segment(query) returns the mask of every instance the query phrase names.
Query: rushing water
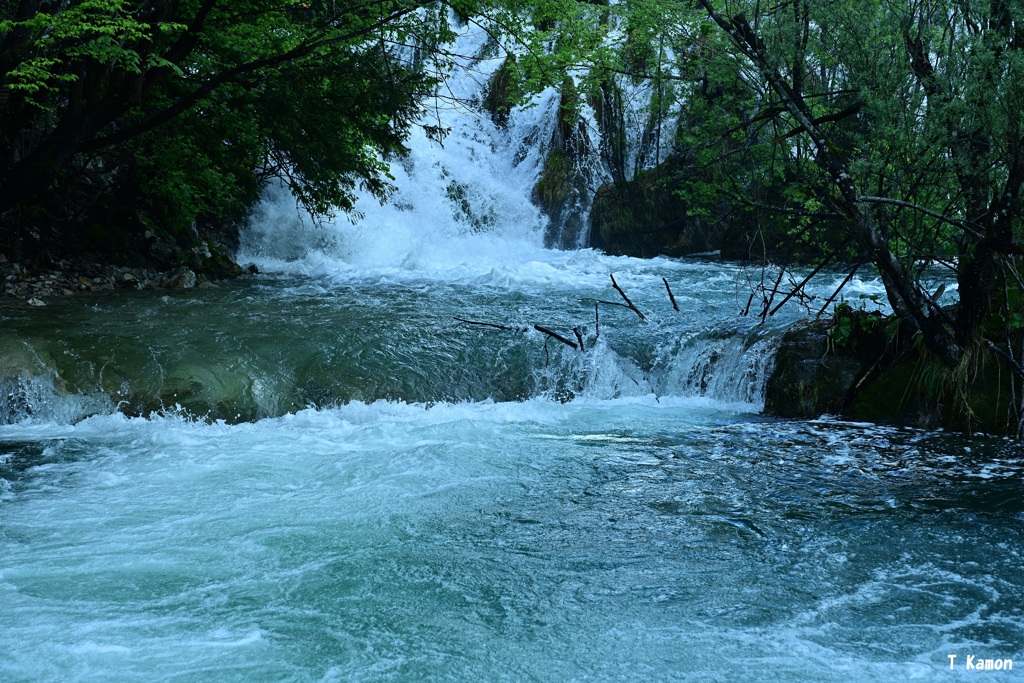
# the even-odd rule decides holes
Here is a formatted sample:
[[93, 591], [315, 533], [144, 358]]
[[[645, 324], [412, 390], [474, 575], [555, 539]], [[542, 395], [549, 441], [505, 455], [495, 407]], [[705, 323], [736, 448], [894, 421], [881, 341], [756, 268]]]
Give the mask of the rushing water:
[[[315, 226], [282, 197], [269, 197], [245, 236], [242, 255], [270, 273], [206, 290], [75, 297], [36, 310], [8, 301], [0, 307], [0, 678], [5, 681], [662, 681], [1021, 681], [1024, 664], [1024, 503], [1020, 447], [1010, 441], [823, 420], [781, 421], [759, 416], [764, 380], [780, 329], [802, 313], [791, 305], [767, 326], [737, 315], [747, 300], [743, 268], [710, 260], [639, 260], [541, 248], [545, 221], [527, 200], [540, 156], [522, 141], [540, 135], [551, 94], [499, 132], [483, 117], [461, 113], [444, 148], [414, 138], [412, 155], [394, 170], [400, 189], [389, 207], [364, 206], [363, 221]], [[978, 673], [964, 669], [969, 657], [1015, 662], [1016, 669]], [[590, 300], [620, 301], [610, 274], [645, 316]], [[581, 352], [534, 329], [544, 327], [585, 345]], [[852, 296], [878, 294], [877, 282], [854, 282]], [[668, 281], [682, 311], [673, 311], [664, 282]], [[455, 317], [514, 329], [459, 324]], [[818, 285], [826, 293], [843, 275]]]

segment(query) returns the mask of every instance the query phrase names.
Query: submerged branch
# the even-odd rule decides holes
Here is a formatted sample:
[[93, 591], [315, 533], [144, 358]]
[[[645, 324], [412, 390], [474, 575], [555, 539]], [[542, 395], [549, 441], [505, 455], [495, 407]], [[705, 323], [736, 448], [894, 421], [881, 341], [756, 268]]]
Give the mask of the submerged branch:
[[580, 348], [576, 343], [562, 336], [557, 333], [539, 325], [534, 325], [534, 329], [549, 336], [550, 337], [574, 349], [579, 350]]
[[454, 317], [459, 323], [456, 327], [458, 327], [464, 324], [488, 327], [512, 332], [521, 333], [528, 331], [528, 328], [519, 328], [498, 324], [485, 322], [475, 321]]

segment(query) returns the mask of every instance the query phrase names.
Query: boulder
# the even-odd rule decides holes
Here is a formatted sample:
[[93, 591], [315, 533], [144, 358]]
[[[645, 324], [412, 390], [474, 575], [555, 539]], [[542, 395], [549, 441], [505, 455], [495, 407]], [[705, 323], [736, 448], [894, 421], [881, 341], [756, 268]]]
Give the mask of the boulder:
[[197, 278], [195, 273], [190, 269], [186, 267], [182, 267], [166, 276], [161, 284], [164, 287], [174, 289], [191, 289], [195, 287], [197, 283]]

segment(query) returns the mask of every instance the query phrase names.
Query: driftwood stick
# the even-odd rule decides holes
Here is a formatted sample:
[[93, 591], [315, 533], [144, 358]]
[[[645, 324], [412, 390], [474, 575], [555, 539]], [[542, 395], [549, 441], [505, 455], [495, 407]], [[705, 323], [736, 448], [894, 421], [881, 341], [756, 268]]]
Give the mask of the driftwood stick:
[[749, 312], [754, 297], [757, 290], [752, 289], [745, 309], [741, 312], [741, 316], [748, 316]]
[[602, 304], [621, 307], [629, 309], [631, 307], [624, 303], [597, 299], [588, 297], [581, 299], [581, 301], [595, 302], [595, 306], [598, 304]]
[[488, 327], [498, 329], [519, 333], [527, 331], [529, 328], [518, 328], [497, 324], [485, 322], [475, 321], [454, 317], [459, 323], [456, 327], [464, 324]]
[[539, 325], [534, 325], [534, 329], [549, 336], [549, 337], [561, 342], [579, 351], [579, 346], [574, 342], [562, 336], [557, 333]]
[[581, 352], [585, 352], [584, 342], [583, 338], [578, 328], [579, 327], [574, 327], [573, 330], [579, 344], [579, 349]]
[[596, 332], [595, 334], [595, 338], [599, 338], [600, 333], [599, 314], [599, 309], [598, 302], [595, 302], [594, 306], [595, 316], [595, 328]]
[[865, 263], [863, 259], [854, 264], [853, 268], [839, 286], [826, 301], [817, 314], [818, 318], [825, 312], [827, 308], [835, 299], [853, 278], [860, 267]]
[[669, 297], [675, 311], [680, 313], [680, 309], [678, 305], [671, 289], [669, 283], [665, 277], [662, 277], [663, 281], [665, 285]]
[[643, 313], [635, 306], [615, 280], [614, 275], [610, 273], [610, 276], [613, 286], [626, 303], [626, 307], [636, 313], [641, 320], [645, 320], [646, 319]]

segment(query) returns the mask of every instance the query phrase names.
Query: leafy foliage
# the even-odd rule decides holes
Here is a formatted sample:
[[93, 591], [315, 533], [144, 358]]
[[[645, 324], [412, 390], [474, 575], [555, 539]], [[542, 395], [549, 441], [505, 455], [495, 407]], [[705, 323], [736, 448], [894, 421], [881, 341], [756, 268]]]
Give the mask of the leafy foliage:
[[[357, 185], [384, 199], [390, 189], [384, 157], [398, 153], [419, 108], [419, 98], [434, 81], [413, 63], [408, 45], [432, 45], [448, 38], [448, 24], [437, 20], [442, 7], [413, 0], [393, 2], [316, 2], [300, 4], [269, 0], [221, 1], [72, 0], [68, 2], [9, 2], [0, 7], [0, 247], [27, 254], [35, 247], [45, 252], [81, 232], [75, 226], [115, 220], [127, 236], [151, 227], [187, 239], [194, 224], [240, 214], [256, 199], [263, 184], [276, 179], [286, 184], [300, 202], [317, 215], [350, 208]], [[42, 216], [50, 234], [36, 228]]]

